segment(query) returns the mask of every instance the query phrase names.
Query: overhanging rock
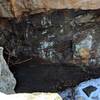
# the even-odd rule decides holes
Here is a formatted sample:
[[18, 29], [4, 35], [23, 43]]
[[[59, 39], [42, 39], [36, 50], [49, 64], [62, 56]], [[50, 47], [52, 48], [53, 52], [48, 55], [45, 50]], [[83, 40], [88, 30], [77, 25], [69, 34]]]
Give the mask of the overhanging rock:
[[22, 15], [23, 15], [24, 12], [29, 12], [33, 14], [47, 11], [53, 9], [80, 9], [87, 10], [92, 9], [90, 10], [99, 9], [100, 7], [100, 0], [0, 0], [0, 16], [3, 17], [16, 17]]

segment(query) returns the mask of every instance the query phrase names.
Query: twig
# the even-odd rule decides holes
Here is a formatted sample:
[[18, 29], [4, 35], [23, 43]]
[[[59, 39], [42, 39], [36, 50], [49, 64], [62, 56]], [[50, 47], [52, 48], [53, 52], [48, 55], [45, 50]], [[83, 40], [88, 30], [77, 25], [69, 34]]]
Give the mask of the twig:
[[6, 49], [8, 52], [8, 58], [7, 62], [9, 65], [11, 54], [10, 50], [6, 47]]
[[33, 59], [31, 58], [18, 62], [15, 62], [13, 65], [21, 64], [29, 61]]

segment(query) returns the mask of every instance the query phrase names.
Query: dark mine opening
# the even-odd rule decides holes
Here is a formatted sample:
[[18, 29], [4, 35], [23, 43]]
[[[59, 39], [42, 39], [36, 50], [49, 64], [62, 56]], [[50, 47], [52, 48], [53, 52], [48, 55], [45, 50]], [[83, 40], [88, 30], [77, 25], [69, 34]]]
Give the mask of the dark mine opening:
[[[24, 15], [18, 18], [0, 18], [0, 45], [4, 47], [4, 56], [7, 62], [17, 81], [17, 84], [15, 90], [17, 92], [32, 92], [36, 91], [36, 92], [40, 91], [49, 92], [61, 91], [69, 87], [74, 87], [84, 80], [87, 80], [92, 78], [96, 78], [100, 76], [100, 71], [99, 73], [100, 65], [100, 54], [98, 53], [100, 50], [100, 41], [99, 37], [100, 27], [100, 15], [99, 10], [70, 10], [67, 9], [63, 10], [59, 10], [49, 11], [45, 13], [41, 13], [32, 15], [27, 15], [27, 13]], [[92, 36], [92, 42], [90, 42], [89, 47], [82, 49], [82, 53], [78, 52], [80, 48], [84, 47], [81, 41], [86, 40], [86, 42], [89, 35], [89, 40]]]
[[98, 78], [100, 74], [99, 75], [100, 71], [99, 72], [100, 68], [96, 69], [90, 69], [86, 70], [89, 72], [84, 71], [78, 66], [67, 64], [59, 65], [61, 64], [38, 64], [38, 65], [30, 63], [32, 64], [28, 65], [30, 64], [23, 64], [16, 66], [15, 66], [14, 70], [13, 74], [14, 73], [16, 80], [17, 78], [17, 82], [16, 89], [15, 87], [16, 92], [34, 92], [32, 91], [37, 92], [56, 92], [65, 90], [67, 88], [73, 88], [79, 84], [80, 82], [88, 80], [92, 78]]

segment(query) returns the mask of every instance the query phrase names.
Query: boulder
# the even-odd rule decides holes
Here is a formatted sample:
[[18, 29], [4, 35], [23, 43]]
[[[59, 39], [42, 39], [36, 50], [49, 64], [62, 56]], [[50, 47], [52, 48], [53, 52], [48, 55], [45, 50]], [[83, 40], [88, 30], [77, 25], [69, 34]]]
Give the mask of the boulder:
[[7, 95], [3, 93], [0, 93], [0, 98], [4, 100], [62, 100], [62, 99], [59, 94], [55, 93], [21, 93], [15, 94]]
[[11, 71], [10, 71], [8, 66], [6, 62], [3, 57], [3, 49], [4, 48], [0, 47], [0, 91], [4, 93], [11, 94], [9, 93], [14, 93], [14, 89], [16, 84], [16, 81]]
[[96, 78], [98, 79], [92, 79], [85, 82], [80, 83], [76, 88], [75, 91], [75, 100], [100, 100], [100, 78]]

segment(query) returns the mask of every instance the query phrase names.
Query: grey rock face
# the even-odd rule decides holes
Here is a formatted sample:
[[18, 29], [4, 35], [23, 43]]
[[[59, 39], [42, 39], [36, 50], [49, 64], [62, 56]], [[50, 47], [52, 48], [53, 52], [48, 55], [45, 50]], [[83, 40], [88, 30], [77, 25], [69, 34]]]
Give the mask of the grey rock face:
[[16, 81], [12, 73], [9, 69], [7, 64], [3, 57], [3, 49], [4, 48], [0, 47], [0, 91], [7, 94], [14, 93], [14, 89], [16, 84]]

